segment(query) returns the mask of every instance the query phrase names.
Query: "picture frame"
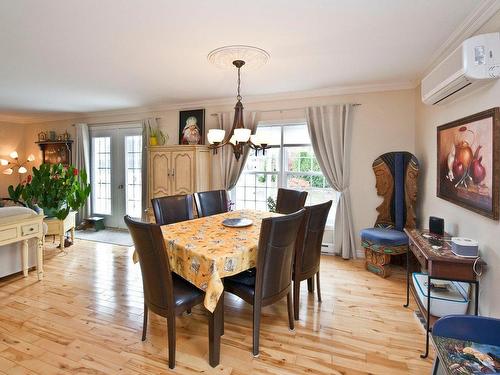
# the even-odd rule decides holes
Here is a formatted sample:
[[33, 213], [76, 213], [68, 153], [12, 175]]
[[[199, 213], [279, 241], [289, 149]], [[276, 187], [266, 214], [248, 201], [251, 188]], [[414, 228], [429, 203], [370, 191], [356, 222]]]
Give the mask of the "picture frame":
[[495, 107], [479, 113], [459, 119], [437, 127], [437, 196], [443, 199], [484, 216], [495, 220], [499, 220], [500, 168], [500, 107]]
[[179, 144], [188, 144], [201, 145], [205, 143], [204, 125], [205, 119], [205, 109], [195, 109], [191, 110], [185, 110], [179, 112]]

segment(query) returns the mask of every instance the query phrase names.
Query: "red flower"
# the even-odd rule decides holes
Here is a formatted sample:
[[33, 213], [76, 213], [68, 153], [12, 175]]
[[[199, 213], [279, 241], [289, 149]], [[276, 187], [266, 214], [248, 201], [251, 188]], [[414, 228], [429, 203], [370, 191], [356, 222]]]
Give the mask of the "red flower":
[[79, 173], [77, 168], [74, 168], [73, 171], [73, 175], [75, 176], [79, 175], [77, 174]]
[[32, 175], [28, 175], [26, 180], [28, 184], [31, 183], [32, 179]]

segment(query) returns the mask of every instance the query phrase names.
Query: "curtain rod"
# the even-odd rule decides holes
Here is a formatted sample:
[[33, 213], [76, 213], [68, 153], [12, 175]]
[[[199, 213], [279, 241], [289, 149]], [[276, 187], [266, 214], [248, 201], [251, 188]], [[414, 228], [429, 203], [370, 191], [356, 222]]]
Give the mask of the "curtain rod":
[[[104, 125], [121, 124], [134, 123], [138, 123], [143, 121], [143, 119], [139, 119], [137, 120], [133, 120], [119, 121], [107, 122], [89, 123], [86, 125], [92, 126], [97, 125]], [[160, 120], [163, 118], [161, 117], [156, 117], [155, 120]], [[76, 125], [74, 124], [70, 125], [74, 127]]]
[[[304, 111], [308, 108], [306, 107], [297, 107], [295, 108], [278, 109], [270, 110], [259, 110], [253, 111], [251, 112], [263, 113], [280, 112], [291, 111], [304, 110]], [[357, 103], [350, 104], [355, 107], [360, 106], [363, 104]], [[209, 116], [216, 116], [219, 114], [217, 113], [213, 113]], [[339, 104], [342, 105], [343, 103]]]

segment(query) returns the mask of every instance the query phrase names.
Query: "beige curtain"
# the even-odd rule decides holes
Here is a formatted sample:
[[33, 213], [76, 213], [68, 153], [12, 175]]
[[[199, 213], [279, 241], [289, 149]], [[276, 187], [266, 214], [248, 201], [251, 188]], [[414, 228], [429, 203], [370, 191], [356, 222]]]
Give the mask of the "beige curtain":
[[[87, 182], [90, 183], [90, 141], [88, 125], [85, 123], [79, 123], [74, 125], [76, 129], [75, 146], [75, 162], [74, 164], [77, 169], [81, 170], [85, 170], [87, 174]], [[77, 215], [77, 224], [81, 223], [82, 221], [90, 216], [90, 199], [87, 199], [87, 202], [78, 210]]]
[[349, 185], [349, 164], [351, 145], [351, 122], [352, 104], [334, 105], [306, 108], [306, 116], [313, 149], [322, 171], [331, 186], [340, 194], [336, 212], [334, 235], [334, 251], [345, 259], [356, 258], [356, 253], [353, 229]]
[[156, 129], [158, 125], [156, 118], [147, 118], [142, 121], [142, 151], [141, 160], [142, 172], [141, 170], [142, 196], [141, 198], [142, 202], [142, 215], [141, 219], [146, 222], [148, 221], [146, 210], [148, 206], [147, 194], [148, 162], [149, 129], [149, 127]]
[[[233, 148], [229, 145], [227, 145], [218, 150], [218, 157], [220, 165], [222, 187], [228, 191], [234, 188], [242, 171], [249, 153], [249, 147], [246, 147], [243, 155], [241, 156], [239, 161], [237, 161], [233, 153]], [[226, 112], [222, 113], [217, 113], [219, 129], [222, 129], [226, 131], [226, 136], [228, 136], [233, 124], [234, 118], [234, 112]], [[245, 128], [250, 129], [254, 135], [258, 121], [256, 112], [244, 112], [244, 124]]]

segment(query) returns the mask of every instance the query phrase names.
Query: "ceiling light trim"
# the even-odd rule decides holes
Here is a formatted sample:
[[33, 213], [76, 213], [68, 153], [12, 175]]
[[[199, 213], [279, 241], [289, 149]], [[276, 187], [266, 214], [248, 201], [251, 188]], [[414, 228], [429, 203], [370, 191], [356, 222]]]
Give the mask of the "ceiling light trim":
[[209, 62], [219, 68], [224, 69], [234, 69], [233, 62], [238, 60], [245, 61], [245, 70], [260, 68], [268, 62], [270, 58], [270, 54], [265, 50], [261, 48], [247, 45], [228, 45], [213, 50], [206, 56]]

